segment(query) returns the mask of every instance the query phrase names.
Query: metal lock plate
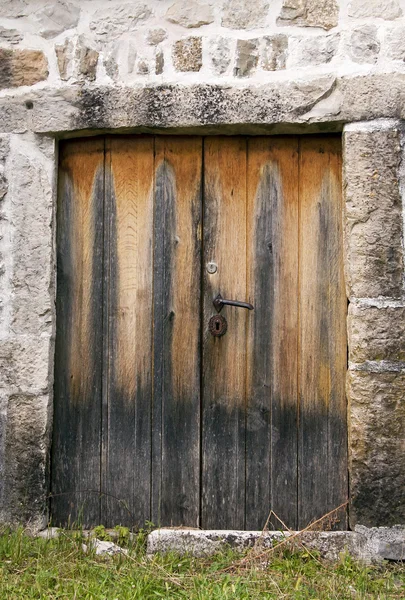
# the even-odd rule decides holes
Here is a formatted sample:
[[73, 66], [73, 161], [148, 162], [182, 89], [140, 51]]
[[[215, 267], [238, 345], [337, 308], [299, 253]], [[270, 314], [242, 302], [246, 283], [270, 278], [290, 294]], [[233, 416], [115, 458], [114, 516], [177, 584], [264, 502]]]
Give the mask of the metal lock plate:
[[218, 314], [211, 317], [208, 324], [209, 330], [212, 335], [216, 337], [221, 337], [226, 333], [227, 329], [227, 322], [225, 318], [221, 315]]

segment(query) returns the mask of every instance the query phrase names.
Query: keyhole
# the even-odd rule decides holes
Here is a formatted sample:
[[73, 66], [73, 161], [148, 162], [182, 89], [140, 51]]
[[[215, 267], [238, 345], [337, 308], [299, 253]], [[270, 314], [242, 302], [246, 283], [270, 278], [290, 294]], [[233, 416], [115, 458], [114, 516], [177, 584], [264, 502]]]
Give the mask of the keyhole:
[[216, 322], [216, 330], [219, 331], [220, 326], [219, 322]]

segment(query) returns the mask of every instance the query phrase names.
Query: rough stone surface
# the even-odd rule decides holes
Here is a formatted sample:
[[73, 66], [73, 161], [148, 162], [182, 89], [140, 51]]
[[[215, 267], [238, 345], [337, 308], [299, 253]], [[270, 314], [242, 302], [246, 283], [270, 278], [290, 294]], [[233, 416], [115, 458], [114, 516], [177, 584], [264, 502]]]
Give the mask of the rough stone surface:
[[381, 560], [390, 560], [401, 561], [405, 560], [405, 526], [401, 525], [390, 527], [373, 527], [369, 528], [359, 525], [355, 525], [355, 532], [362, 538], [363, 552], [365, 557], [369, 557], [374, 562]]
[[212, 23], [214, 19], [213, 9], [210, 5], [197, 0], [188, 0], [188, 2], [184, 2], [183, 0], [178, 0], [166, 11], [166, 19], [170, 22], [180, 25], [187, 28], [195, 28]]
[[163, 73], [164, 67], [164, 53], [161, 51], [157, 51], [155, 58], [155, 73], [159, 75]]
[[[261, 549], [270, 549], [276, 544], [281, 542], [291, 547], [307, 548], [311, 551], [317, 551], [323, 559], [334, 561], [339, 560], [342, 554], [348, 552], [352, 557], [365, 563], [377, 563], [392, 556], [401, 556], [404, 540], [404, 531], [403, 527], [383, 528], [371, 528], [357, 526], [356, 532], [348, 531], [325, 532], [321, 531], [294, 532], [288, 533], [277, 531], [271, 531], [264, 533], [257, 531], [246, 531], [158, 529], [149, 534], [147, 540], [147, 553], [151, 555], [157, 553], [163, 554], [171, 552], [175, 552], [181, 555], [188, 554], [199, 557], [208, 556], [227, 549], [231, 547], [235, 552], [242, 552], [255, 546]], [[286, 542], [293, 535], [292, 541]]]
[[27, 85], [29, 86], [44, 80], [48, 77], [48, 64], [45, 56], [42, 51], [34, 50], [18, 50], [0, 49], [0, 89], [16, 87]]
[[112, 542], [108, 541], [103, 541], [96, 538], [91, 540], [90, 540], [88, 544], [83, 544], [83, 551], [86, 552], [90, 549], [95, 552], [96, 556], [102, 556], [109, 555], [111, 556], [120, 554], [123, 555], [128, 555], [128, 550], [120, 547], [120, 546]]
[[353, 30], [350, 37], [349, 52], [349, 56], [354, 62], [361, 63], [376, 63], [380, 49], [380, 43], [378, 40], [378, 29], [373, 25], [364, 25]]
[[327, 35], [301, 38], [299, 39], [291, 40], [291, 45], [290, 58], [289, 62], [290, 66], [301, 66], [325, 64], [329, 63], [335, 55], [337, 51], [340, 37], [339, 34], [331, 34]]
[[167, 37], [167, 32], [165, 29], [161, 28], [154, 28], [156, 29], [151, 29], [147, 32], [146, 39], [147, 44], [154, 46], [159, 44], [164, 41]]
[[40, 9], [33, 12], [31, 18], [37, 25], [39, 34], [46, 38], [52, 38], [63, 32], [76, 26], [78, 22], [80, 14], [80, 8], [76, 5], [62, 0], [58, 0], [55, 2], [49, 2]]
[[[82, 89], [73, 86], [32, 90], [18, 96], [5, 96], [0, 99], [0, 131], [17, 133], [28, 130], [40, 133], [69, 131], [86, 128], [124, 128], [149, 127], [197, 132], [199, 127], [205, 127], [216, 133], [227, 132], [271, 133], [312, 132], [321, 130], [340, 131], [344, 122], [405, 116], [405, 74], [380, 73], [344, 78], [336, 78], [329, 75], [305, 77], [293, 81], [287, 80], [274, 81], [270, 84], [252, 86], [246, 79], [238, 87], [218, 84], [202, 85], [194, 84], [175, 86], [168, 84], [150, 85], [92, 86]], [[26, 110], [25, 101], [33, 102], [33, 110]]]
[[138, 62], [137, 69], [138, 74], [145, 75], [147, 75], [149, 72], [149, 67], [148, 62], [144, 59], [140, 58]]
[[223, 5], [222, 26], [232, 29], [248, 29], [265, 27], [269, 10], [269, 2], [266, 0], [256, 0], [252, 2], [249, 0], [229, 0]]
[[18, 44], [23, 38], [23, 36], [18, 30], [14, 29], [10, 29], [0, 26], [0, 40], [12, 44]]
[[0, 201], [3, 200], [3, 199], [6, 194], [8, 190], [8, 181], [2, 169], [1, 168], [0, 173]]
[[336, 0], [283, 0], [281, 12], [277, 22], [280, 25], [295, 25], [307, 27], [320, 27], [328, 30], [334, 27], [338, 24], [339, 8], [338, 4]]
[[348, 16], [355, 18], [365, 18], [370, 17], [381, 18], [387, 20], [392, 20], [402, 16], [402, 10], [397, 0], [384, 0], [383, 2], [380, 0], [352, 0], [349, 5], [348, 10]]
[[39, 538], [48, 540], [51, 539], [56, 539], [60, 535], [62, 531], [60, 528], [56, 527], [48, 527], [48, 528], [38, 532], [36, 535]]
[[405, 479], [405, 398], [404, 394], [405, 384], [405, 373], [371, 373], [363, 371], [350, 371], [348, 392], [350, 399], [349, 428], [350, 449], [351, 495], [351, 525], [360, 524], [368, 526], [393, 525], [405, 522], [405, 497], [403, 491], [403, 483]]
[[196, 72], [200, 70], [202, 66], [202, 41], [200, 37], [189, 37], [176, 41], [173, 47], [173, 54], [172, 52], [174, 66], [177, 71], [190, 72]]
[[65, 81], [69, 78], [73, 57], [73, 46], [72, 42], [67, 38], [64, 43], [59, 45], [55, 45], [55, 50], [60, 78]]
[[228, 39], [218, 36], [210, 40], [209, 51], [211, 60], [215, 73], [221, 75], [227, 71], [230, 65], [231, 61], [231, 49], [230, 42]]
[[394, 60], [398, 60], [405, 61], [405, 25], [397, 25], [393, 26], [386, 31], [385, 40], [385, 53], [388, 58]]
[[348, 324], [350, 356], [349, 360], [359, 363], [368, 360], [378, 361], [382, 360], [395, 361], [405, 361], [405, 307], [378, 307], [359, 305], [351, 303], [349, 307], [349, 317]]
[[27, 393], [35, 392], [40, 393], [46, 393], [49, 383], [49, 357], [51, 349], [49, 334], [40, 336], [31, 336], [21, 335], [17, 337], [2, 339], [0, 337], [0, 389], [10, 389], [16, 392]]
[[259, 58], [259, 48], [257, 39], [253, 39], [251, 40], [238, 40], [236, 50], [236, 59], [234, 71], [234, 75], [238, 77], [248, 77], [257, 66]]
[[96, 78], [97, 64], [98, 64], [99, 54], [95, 49], [90, 48], [81, 40], [77, 48], [77, 55], [79, 66], [79, 71], [82, 76], [86, 79], [93, 82]]
[[347, 279], [349, 295], [357, 297], [401, 297], [403, 292], [403, 249], [402, 245], [403, 227], [402, 204], [399, 187], [400, 145], [399, 132], [394, 130], [369, 132], [347, 132], [344, 137], [345, 165], [344, 171], [346, 203]]
[[44, 519], [46, 512], [46, 477], [47, 455], [49, 444], [48, 416], [49, 408], [49, 395], [39, 396], [28, 394], [12, 394], [7, 400], [7, 417], [4, 436], [5, 453], [4, 476], [0, 490], [0, 521], [13, 523], [22, 522], [29, 523], [33, 529], [42, 529], [45, 523]]
[[90, 29], [94, 34], [97, 40], [101, 42], [111, 41], [118, 38], [128, 32], [134, 31], [139, 24], [145, 22], [152, 15], [152, 11], [147, 4], [133, 2], [103, 7], [96, 11], [90, 24]]
[[29, 12], [29, 8], [27, 0], [3, 0], [0, 4], [0, 17], [12, 18], [16, 18], [26, 16]]
[[288, 54], [288, 36], [280, 34], [264, 37], [264, 45], [262, 57], [262, 66], [264, 70], [271, 71], [282, 70], [286, 68], [286, 62]]
[[[16, 147], [14, 138], [8, 167], [9, 187], [13, 194], [13, 202], [8, 216], [14, 227], [13, 244], [13, 269], [9, 276], [13, 301], [10, 317], [10, 327], [14, 335], [27, 335], [39, 336], [52, 333], [53, 313], [53, 284], [54, 280], [53, 263], [53, 245], [52, 230], [54, 187], [53, 154], [51, 159], [44, 155], [34, 140], [19, 141]], [[20, 368], [26, 373], [27, 366], [21, 363]], [[48, 384], [47, 380], [43, 382], [44, 389]], [[48, 140], [53, 149], [54, 143]], [[34, 364], [36, 359], [32, 357]]]

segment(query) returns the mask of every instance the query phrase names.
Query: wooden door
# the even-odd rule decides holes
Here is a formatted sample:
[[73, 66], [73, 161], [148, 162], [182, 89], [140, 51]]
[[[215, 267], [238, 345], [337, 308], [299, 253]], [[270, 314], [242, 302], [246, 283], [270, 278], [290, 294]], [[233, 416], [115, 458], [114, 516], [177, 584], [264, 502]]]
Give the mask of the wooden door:
[[[80, 520], [84, 526], [97, 524], [141, 526], [148, 520], [160, 525], [249, 529], [262, 529], [271, 509], [291, 528], [302, 527], [347, 500], [347, 435], [344, 385], [346, 365], [346, 306], [342, 262], [340, 137], [219, 137], [119, 136], [69, 141], [61, 146], [57, 230], [58, 276], [54, 419], [51, 472], [53, 520], [58, 523]], [[252, 303], [253, 311], [226, 305], [221, 312], [229, 324], [225, 336], [215, 337], [208, 331], [208, 320], [217, 313], [212, 301], [217, 296]], [[337, 528], [347, 526], [343, 510]]]

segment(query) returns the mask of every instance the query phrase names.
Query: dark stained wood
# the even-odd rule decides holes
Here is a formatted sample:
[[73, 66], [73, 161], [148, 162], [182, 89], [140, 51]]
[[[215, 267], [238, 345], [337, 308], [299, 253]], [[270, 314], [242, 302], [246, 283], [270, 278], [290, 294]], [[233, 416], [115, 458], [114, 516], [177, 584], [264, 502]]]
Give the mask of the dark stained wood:
[[141, 527], [150, 519], [151, 457], [152, 327], [153, 273], [152, 267], [154, 151], [154, 138], [137, 136], [128, 138], [107, 138], [106, 171], [107, 193], [105, 227], [105, 280], [104, 309], [105, 313], [104, 412], [103, 458], [104, 462], [102, 489], [106, 494], [104, 498], [103, 522], [110, 526], [120, 524]]
[[167, 525], [199, 526], [200, 486], [200, 300], [202, 143], [201, 138], [188, 138], [160, 137], [156, 139], [155, 185], [154, 326], [153, 475], [152, 519], [156, 523]]
[[54, 523], [65, 525], [69, 522], [80, 522], [85, 526], [100, 522], [100, 445], [101, 423], [102, 317], [102, 255], [104, 178], [103, 174], [104, 152], [104, 139], [97, 138], [70, 142], [61, 145], [58, 201], [57, 212], [57, 303], [56, 307], [58, 318], [56, 341], [53, 442], [52, 451], [51, 489], [54, 496], [52, 500], [52, 516]]
[[[246, 390], [246, 328], [249, 315], [247, 310], [228, 306], [221, 312], [228, 322], [228, 330], [224, 337], [213, 337], [208, 330], [208, 321], [216, 312], [212, 301], [219, 292], [225, 298], [245, 301], [247, 297], [246, 264], [246, 203], [247, 191], [246, 140], [242, 138], [214, 138], [205, 138], [204, 153], [204, 203], [203, 290], [203, 363], [202, 478], [202, 528], [236, 529], [245, 528], [245, 412]], [[204, 267], [210, 260], [218, 264], [218, 271], [211, 276]]]
[[[342, 212], [341, 195], [341, 172], [340, 137], [302, 137], [300, 144], [300, 327], [299, 354], [300, 416], [299, 439], [299, 516], [298, 525], [300, 529], [347, 500], [347, 450], [345, 380], [347, 360], [346, 330], [345, 326], [347, 305], [344, 286], [341, 217]], [[346, 528], [346, 520], [343, 512], [338, 528]]]
[[[249, 300], [255, 306], [249, 321], [247, 345], [248, 352], [246, 454], [246, 529], [262, 529], [271, 509], [291, 528], [295, 528], [297, 523], [297, 390], [298, 262], [298, 139], [293, 137], [283, 138], [251, 138], [248, 143], [248, 274]], [[281, 523], [272, 518], [271, 527], [282, 528]]]

